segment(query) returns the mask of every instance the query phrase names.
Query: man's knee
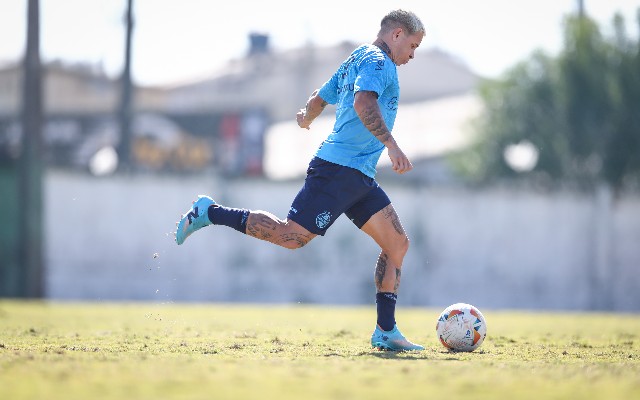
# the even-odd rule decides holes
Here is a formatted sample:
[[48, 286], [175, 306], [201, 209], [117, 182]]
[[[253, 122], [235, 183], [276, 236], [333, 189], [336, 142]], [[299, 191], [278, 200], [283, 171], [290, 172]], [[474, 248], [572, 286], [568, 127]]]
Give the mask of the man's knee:
[[385, 251], [395, 263], [399, 266], [401, 266], [404, 258], [409, 249], [410, 243], [408, 237], [404, 236], [404, 238], [400, 239], [394, 243], [389, 248], [385, 249]]
[[404, 254], [406, 254], [410, 246], [410, 241], [408, 237], [406, 235], [405, 238], [403, 248]]
[[402, 240], [398, 251], [403, 259], [406, 254], [410, 246], [410, 241], [408, 237], [406, 235], [403, 240]]
[[288, 249], [293, 250], [301, 248], [308, 244], [316, 235], [311, 233], [296, 223], [291, 221], [286, 221], [285, 224], [289, 229], [286, 232], [281, 234], [278, 241], [279, 245]]

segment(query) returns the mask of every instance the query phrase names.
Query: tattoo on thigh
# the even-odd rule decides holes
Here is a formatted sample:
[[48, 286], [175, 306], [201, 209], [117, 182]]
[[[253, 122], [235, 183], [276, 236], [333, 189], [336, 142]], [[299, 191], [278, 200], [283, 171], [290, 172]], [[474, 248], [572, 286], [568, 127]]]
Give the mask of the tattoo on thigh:
[[380, 291], [382, 290], [382, 286], [387, 267], [388, 257], [386, 253], [381, 253], [378, 259], [375, 272], [375, 282], [377, 290]]
[[385, 218], [386, 219], [390, 219], [391, 222], [396, 232], [402, 235], [405, 235], [405, 232], [402, 226], [398, 216], [394, 209], [392, 205], [389, 205], [383, 209], [383, 214]]

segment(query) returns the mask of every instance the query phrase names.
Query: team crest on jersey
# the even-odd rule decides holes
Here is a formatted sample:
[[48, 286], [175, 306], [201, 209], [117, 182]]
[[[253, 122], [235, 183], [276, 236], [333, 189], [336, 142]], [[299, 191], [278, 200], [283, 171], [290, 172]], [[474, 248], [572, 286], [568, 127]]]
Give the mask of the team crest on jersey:
[[331, 219], [331, 215], [329, 211], [325, 211], [316, 216], [316, 224], [319, 229], [322, 229], [329, 225]]

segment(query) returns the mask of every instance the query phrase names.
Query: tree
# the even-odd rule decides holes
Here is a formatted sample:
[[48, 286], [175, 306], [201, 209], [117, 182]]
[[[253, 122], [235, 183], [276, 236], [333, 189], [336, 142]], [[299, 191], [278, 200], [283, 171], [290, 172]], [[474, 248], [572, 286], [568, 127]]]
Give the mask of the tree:
[[[640, 40], [627, 37], [623, 17], [616, 15], [613, 23], [615, 35], [604, 38], [595, 22], [586, 16], [569, 16], [565, 22], [564, 48], [555, 59], [539, 51], [509, 70], [502, 79], [482, 82], [479, 92], [485, 111], [476, 122], [477, 140], [470, 149], [457, 155], [454, 160], [463, 172], [477, 180], [486, 182], [491, 180], [524, 176], [538, 181], [571, 183], [584, 188], [593, 188], [603, 181], [617, 190], [640, 183]], [[526, 143], [536, 150], [537, 161], [530, 171], [519, 170], [508, 163], [509, 157], [505, 157], [505, 150], [518, 143]]]

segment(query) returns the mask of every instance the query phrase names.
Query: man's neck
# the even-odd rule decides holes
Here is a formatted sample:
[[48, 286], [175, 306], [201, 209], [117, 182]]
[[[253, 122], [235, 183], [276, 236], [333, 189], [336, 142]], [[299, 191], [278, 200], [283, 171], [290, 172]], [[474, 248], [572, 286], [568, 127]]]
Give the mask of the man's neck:
[[390, 47], [387, 44], [382, 38], [377, 38], [372, 44], [378, 47], [382, 50], [382, 51], [386, 53], [389, 58], [393, 61], [393, 59]]

